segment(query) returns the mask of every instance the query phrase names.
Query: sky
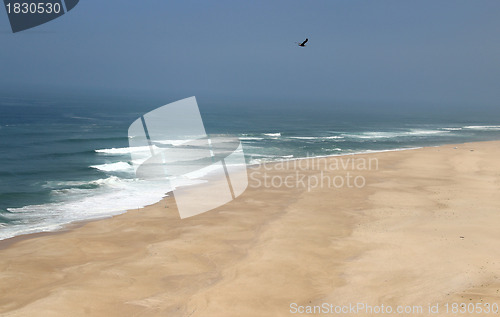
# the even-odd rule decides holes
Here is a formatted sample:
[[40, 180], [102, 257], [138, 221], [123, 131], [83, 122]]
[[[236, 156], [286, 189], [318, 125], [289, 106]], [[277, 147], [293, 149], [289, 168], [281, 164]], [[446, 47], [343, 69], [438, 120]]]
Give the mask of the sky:
[[[240, 104], [306, 103], [315, 104], [353, 103], [369, 105], [389, 104], [401, 107], [440, 107], [447, 110], [467, 107], [487, 111], [500, 108], [500, 1], [427, 0], [415, 1], [384, 0], [374, 1], [346, 0], [308, 1], [248, 1], [82, 0], [73, 10], [61, 17], [38, 27], [12, 35], [5, 10], [0, 10], [0, 92], [28, 92], [49, 91], [86, 94], [105, 93], [119, 95], [155, 96], [168, 102], [194, 95], [207, 101]], [[294, 42], [303, 41], [307, 36], [310, 40], [306, 48], [298, 47]]]

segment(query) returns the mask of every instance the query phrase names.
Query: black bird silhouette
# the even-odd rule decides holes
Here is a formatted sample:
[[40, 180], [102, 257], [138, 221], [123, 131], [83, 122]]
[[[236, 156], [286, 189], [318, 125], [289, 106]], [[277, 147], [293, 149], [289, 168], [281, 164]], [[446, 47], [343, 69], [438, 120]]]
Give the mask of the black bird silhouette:
[[307, 38], [301, 43], [296, 42], [298, 43], [298, 46], [303, 47], [307, 46], [305, 45], [308, 41], [308, 38]]

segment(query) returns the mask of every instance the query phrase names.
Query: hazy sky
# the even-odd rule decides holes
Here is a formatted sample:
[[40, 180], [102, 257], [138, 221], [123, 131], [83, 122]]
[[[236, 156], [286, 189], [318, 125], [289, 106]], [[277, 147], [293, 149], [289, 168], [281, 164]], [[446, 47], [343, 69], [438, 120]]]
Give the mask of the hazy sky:
[[[81, 0], [79, 5], [63, 17], [28, 31], [12, 34], [5, 10], [0, 9], [0, 85], [5, 89], [22, 89], [29, 91], [42, 88], [84, 92], [105, 91], [126, 95], [136, 92], [165, 96], [186, 97], [194, 95], [221, 100], [288, 100], [326, 102], [342, 101], [407, 103], [412, 104], [466, 105], [477, 107], [498, 107], [500, 98], [500, 1], [435, 1], [331, 1], [249, 1]], [[305, 48], [297, 47], [294, 42], [300, 41], [309, 36], [309, 45]]]

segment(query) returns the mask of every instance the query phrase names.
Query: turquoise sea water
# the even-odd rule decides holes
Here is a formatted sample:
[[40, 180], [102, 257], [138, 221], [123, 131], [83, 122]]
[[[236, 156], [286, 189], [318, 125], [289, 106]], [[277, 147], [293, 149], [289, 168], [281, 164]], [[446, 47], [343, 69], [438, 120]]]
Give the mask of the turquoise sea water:
[[[127, 131], [130, 124], [141, 115], [163, 105], [153, 103], [140, 106], [131, 102], [88, 100], [66, 100], [62, 98], [26, 98], [0, 97], [0, 239], [36, 232], [55, 230], [70, 222], [108, 216], [156, 202], [165, 194], [166, 188], [161, 184], [136, 179], [129, 152]], [[203, 106], [203, 102], [198, 99], [207, 134], [237, 136], [241, 140], [248, 163], [318, 156], [412, 148], [435, 145], [500, 139], [500, 119], [488, 116], [456, 119], [445, 115], [414, 116], [402, 114], [342, 110], [337, 112], [335, 106], [316, 109], [307, 105], [288, 109], [286, 105], [270, 109], [262, 107]]]

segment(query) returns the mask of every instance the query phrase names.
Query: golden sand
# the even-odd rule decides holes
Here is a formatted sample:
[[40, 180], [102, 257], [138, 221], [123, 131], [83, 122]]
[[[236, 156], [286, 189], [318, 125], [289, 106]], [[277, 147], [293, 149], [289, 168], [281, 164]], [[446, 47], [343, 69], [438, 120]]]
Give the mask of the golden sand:
[[[28, 236], [14, 240], [0, 250], [0, 315], [12, 316], [296, 316], [293, 310], [364, 303], [373, 307], [422, 306], [423, 312], [405, 316], [428, 316], [428, 306], [439, 304], [440, 313], [431, 316], [445, 316], [444, 305], [456, 303], [500, 303], [500, 142], [481, 142], [394, 152], [375, 153], [341, 157], [378, 163], [368, 168], [345, 166], [336, 170], [333, 165], [304, 168], [289, 166], [282, 168], [270, 165], [249, 169], [250, 183], [245, 193], [230, 203], [198, 216], [180, 220], [173, 198], [169, 197], [154, 205], [111, 218], [87, 223], [62, 233]], [[361, 186], [317, 186], [309, 189], [296, 182], [298, 177], [311, 180], [337, 176], [347, 180], [348, 174], [366, 182]], [[266, 187], [263, 181], [274, 177], [274, 183]], [[356, 316], [377, 316], [359, 310]], [[327, 162], [338, 163], [340, 158], [330, 157]], [[289, 183], [278, 184], [288, 176]], [[337, 316], [355, 316], [346, 312]], [[462, 316], [478, 316], [471, 312]]]

